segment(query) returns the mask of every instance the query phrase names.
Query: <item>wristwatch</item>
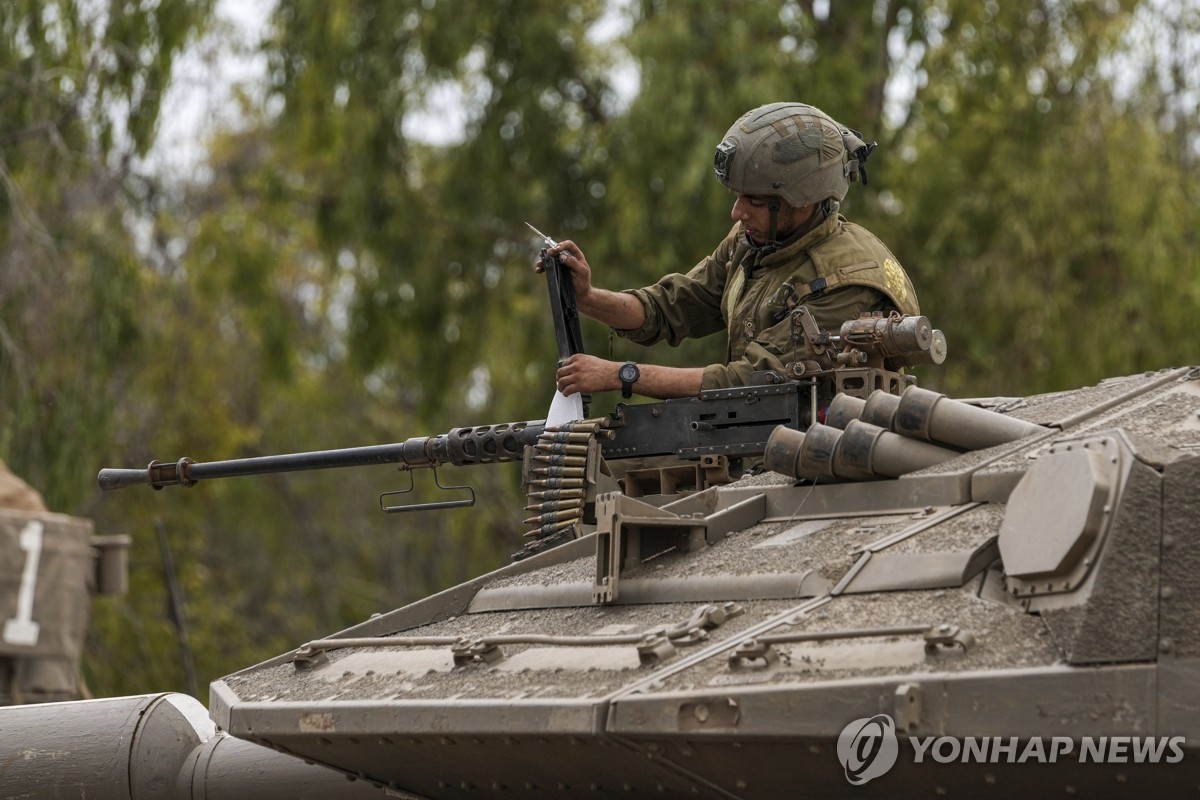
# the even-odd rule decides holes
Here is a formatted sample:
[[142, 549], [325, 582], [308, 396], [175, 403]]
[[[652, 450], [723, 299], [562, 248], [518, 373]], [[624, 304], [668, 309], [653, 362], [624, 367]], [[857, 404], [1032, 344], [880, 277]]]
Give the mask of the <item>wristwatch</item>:
[[618, 376], [621, 383], [622, 397], [627, 399], [632, 396], [632, 386], [640, 377], [640, 371], [636, 363], [632, 361], [627, 361], [619, 369]]

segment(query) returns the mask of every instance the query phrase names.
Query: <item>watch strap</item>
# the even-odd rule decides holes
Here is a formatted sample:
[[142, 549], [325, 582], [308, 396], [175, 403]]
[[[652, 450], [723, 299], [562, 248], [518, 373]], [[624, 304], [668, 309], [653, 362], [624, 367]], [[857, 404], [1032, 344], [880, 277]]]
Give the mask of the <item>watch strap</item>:
[[[621, 389], [622, 397], [626, 399], [631, 399], [633, 383], [639, 379], [640, 373], [636, 363], [632, 361], [626, 361], [619, 369], [618, 376], [621, 382]], [[632, 367], [633, 375], [632, 380], [626, 380], [625, 375]]]

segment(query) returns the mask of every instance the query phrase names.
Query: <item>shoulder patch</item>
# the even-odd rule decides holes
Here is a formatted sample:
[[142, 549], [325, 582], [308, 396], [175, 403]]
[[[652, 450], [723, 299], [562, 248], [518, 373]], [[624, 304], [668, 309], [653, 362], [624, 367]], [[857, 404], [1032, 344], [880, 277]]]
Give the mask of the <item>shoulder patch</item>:
[[892, 258], [886, 258], [883, 263], [884, 279], [889, 293], [894, 297], [897, 302], [902, 303], [907, 300], [907, 283], [903, 271], [897, 261]]

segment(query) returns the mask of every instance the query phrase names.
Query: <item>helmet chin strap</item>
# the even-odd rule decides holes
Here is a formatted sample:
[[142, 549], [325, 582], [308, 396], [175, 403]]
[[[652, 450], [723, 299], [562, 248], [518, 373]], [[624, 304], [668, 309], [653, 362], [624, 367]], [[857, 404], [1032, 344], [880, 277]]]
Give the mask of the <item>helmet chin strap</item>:
[[766, 240], [761, 244], [757, 243], [746, 234], [745, 238], [751, 249], [751, 256], [749, 260], [743, 263], [743, 267], [746, 271], [747, 275], [758, 266], [762, 259], [778, 250], [782, 244], [777, 239], [778, 219], [781, 208], [781, 199], [777, 196], [771, 196], [768, 201], [769, 219], [768, 230]]
[[774, 253], [780, 244], [778, 237], [779, 231], [779, 212], [782, 206], [778, 197], [774, 196], [767, 201], [767, 209], [770, 213], [770, 218], [767, 224], [767, 238], [757, 250], [755, 263], [766, 255]]
[[[779, 196], [771, 196], [768, 201], [769, 220], [766, 241], [760, 246], [747, 236], [747, 240], [753, 250], [753, 257], [746, 265], [748, 269], [758, 264], [762, 258], [775, 252], [783, 247], [785, 243], [778, 239], [779, 216], [783, 205]], [[789, 242], [814, 228], [829, 216], [837, 212], [840, 204], [832, 198], [828, 198], [817, 207], [806, 222], [797, 229], [786, 234]]]
[[770, 218], [767, 224], [767, 240], [760, 244], [746, 235], [746, 241], [750, 246], [750, 260], [741, 261], [747, 275], [761, 263], [762, 259], [773, 253], [780, 247], [781, 243], [775, 236], [779, 233], [779, 212], [782, 206], [778, 197], [771, 197], [767, 202], [767, 209], [770, 213]]
[[763, 246], [764, 255], [776, 250], [779, 246], [777, 239], [778, 219], [781, 208], [781, 199], [777, 196], [771, 196], [768, 201], [769, 221], [768, 231], [766, 241]]

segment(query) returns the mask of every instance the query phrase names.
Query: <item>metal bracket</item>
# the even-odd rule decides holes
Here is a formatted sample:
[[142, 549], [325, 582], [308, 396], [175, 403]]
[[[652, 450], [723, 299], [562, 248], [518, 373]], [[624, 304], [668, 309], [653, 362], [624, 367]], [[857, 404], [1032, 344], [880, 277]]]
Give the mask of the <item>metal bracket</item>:
[[652, 634], [646, 636], [637, 646], [639, 661], [641, 665], [655, 667], [667, 662], [677, 657], [678, 652], [673, 642], [665, 636]]
[[730, 619], [745, 614], [745, 608], [736, 602], [726, 602], [719, 606], [711, 604], [698, 608], [684, 625], [689, 630], [698, 629], [711, 630], [720, 626]]
[[468, 498], [455, 500], [415, 503], [404, 505], [385, 505], [384, 498], [411, 493], [414, 489], [415, 482], [411, 470], [401, 468], [401, 472], [407, 473], [409, 477], [409, 486], [405, 488], [381, 493], [379, 499], [381, 510], [385, 513], [396, 513], [426, 510], [440, 510], [473, 506], [475, 502], [475, 495], [472, 487], [464, 485], [446, 486], [441, 484], [438, 478], [436, 468], [431, 468], [436, 486], [443, 491], [464, 490], [469, 494]]
[[498, 644], [484, 640], [477, 640], [461, 639], [450, 647], [455, 667], [463, 667], [469, 664], [477, 662], [491, 664], [502, 660], [505, 656]]
[[970, 633], [962, 630], [957, 626], [946, 624], [942, 624], [935, 626], [931, 626], [924, 634], [926, 655], [937, 655], [943, 650], [959, 647], [965, 654], [975, 643], [974, 636]]
[[308, 671], [329, 663], [329, 657], [324, 649], [315, 648], [309, 643], [298, 648], [293, 658], [294, 668], [298, 671]]
[[770, 644], [756, 639], [750, 639], [738, 646], [729, 657], [729, 666], [732, 671], [765, 670], [779, 665], [781, 661], [780, 653]]
[[705, 522], [701, 519], [680, 516], [619, 493], [609, 493], [598, 497], [596, 505], [597, 527], [597, 557], [593, 596], [594, 602], [611, 603], [617, 599], [619, 576], [624, 570], [634, 568], [648, 558], [675, 550], [690, 552], [704, 547]]
[[708, 631], [718, 628], [728, 620], [745, 613], [744, 607], [735, 602], [726, 602], [720, 605], [710, 604], [702, 606], [695, 611], [687, 621], [670, 627], [647, 633], [637, 647], [641, 664], [645, 666], [657, 666], [676, 657], [678, 648], [704, 643], [708, 640]]
[[919, 723], [922, 710], [922, 694], [920, 684], [905, 683], [898, 686], [894, 694], [894, 702], [893, 717], [898, 729], [909, 732], [915, 731]]
[[865, 399], [875, 390], [881, 389], [892, 395], [899, 395], [911, 385], [916, 385], [916, 377], [891, 370], [872, 367], [841, 368], [833, 374], [834, 390], [835, 394], [846, 394]]
[[733, 480], [730, 471], [729, 458], [723, 455], [710, 455], [703, 455], [700, 460], [700, 469], [703, 474], [704, 482], [703, 488], [720, 485], [726, 485]]
[[758, 495], [710, 513], [677, 514], [671, 511], [613, 491], [598, 497], [596, 504], [597, 535], [596, 568], [592, 599], [598, 603], [612, 603], [617, 600], [620, 573], [637, 568], [644, 561], [672, 551], [694, 552], [718, 541], [729, 531], [748, 527], [763, 519], [766, 514], [765, 497]]

